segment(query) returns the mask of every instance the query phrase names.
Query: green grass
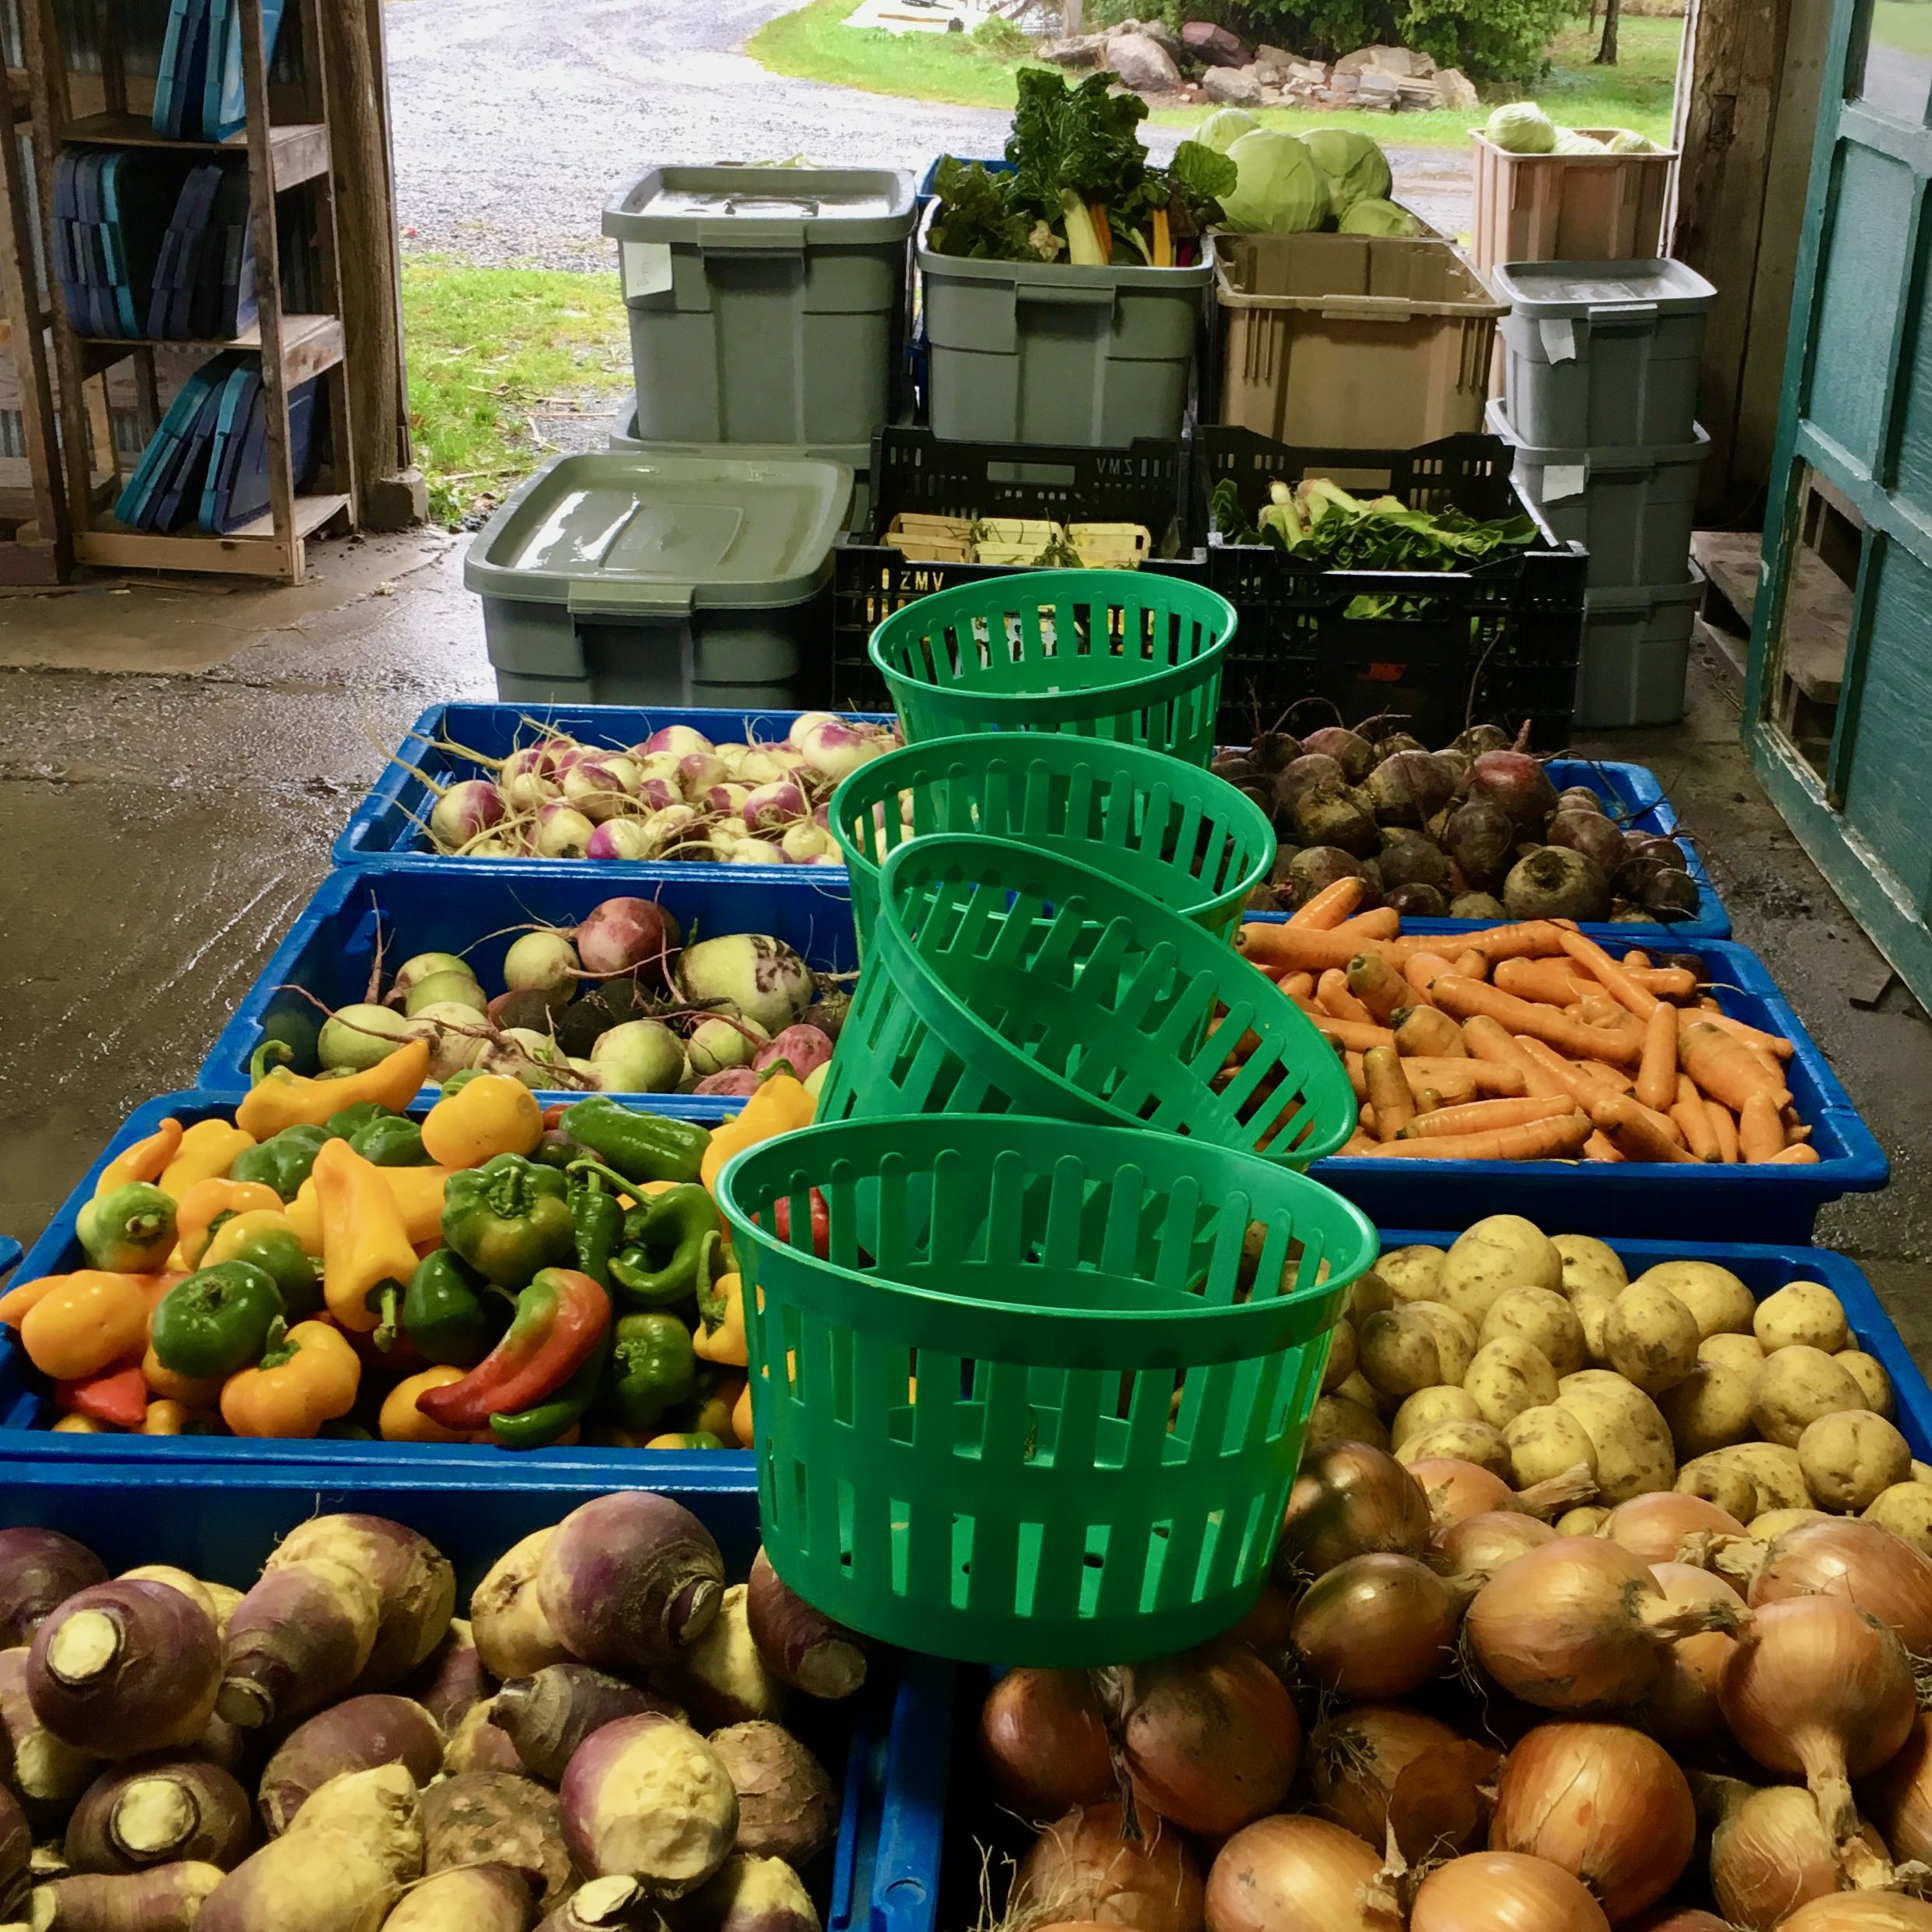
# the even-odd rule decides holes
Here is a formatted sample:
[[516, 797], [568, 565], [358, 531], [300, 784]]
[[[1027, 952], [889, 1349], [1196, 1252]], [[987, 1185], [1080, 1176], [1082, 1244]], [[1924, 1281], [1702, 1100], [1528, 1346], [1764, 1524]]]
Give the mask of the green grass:
[[604, 402], [625, 387], [630, 368], [626, 314], [614, 276], [472, 267], [439, 256], [405, 257], [401, 278], [413, 453], [428, 482], [431, 516], [452, 528], [498, 498], [543, 458], [530, 421], [534, 414]]
[[1870, 33], [1872, 45], [1923, 55], [1932, 55], [1932, 5], [1925, 4], [1925, 0], [1875, 0]]
[[[896, 35], [845, 26], [853, 0], [809, 0], [807, 5], [769, 23], [748, 44], [752, 56], [775, 72], [931, 102], [1006, 110], [1014, 104], [1013, 69], [962, 35]], [[1628, 127], [1656, 140], [1669, 138], [1673, 80], [1684, 23], [1680, 19], [1626, 17], [1622, 22], [1618, 67], [1595, 68], [1596, 37], [1582, 22], [1561, 36], [1552, 48], [1552, 71], [1532, 90], [1556, 119], [1569, 125]], [[1354, 128], [1399, 145], [1460, 148], [1476, 114], [1448, 111], [1403, 115], [1280, 108], [1262, 111], [1263, 121], [1296, 132], [1317, 126]], [[1151, 118], [1159, 125], [1191, 127], [1205, 110], [1162, 111]], [[1932, 7], [1905, 0], [1878, 0], [1881, 13], [1932, 14]], [[1483, 91], [1494, 99], [1514, 98], [1523, 90], [1496, 85]]]

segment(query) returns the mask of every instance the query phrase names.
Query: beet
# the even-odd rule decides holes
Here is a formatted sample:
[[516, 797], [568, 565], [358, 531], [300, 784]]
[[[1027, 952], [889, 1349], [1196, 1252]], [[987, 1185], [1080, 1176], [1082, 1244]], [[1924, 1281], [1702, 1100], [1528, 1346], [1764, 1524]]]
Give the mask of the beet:
[[1480, 885], [1498, 880], [1507, 868], [1515, 839], [1515, 827], [1507, 813], [1493, 801], [1473, 799], [1458, 808], [1449, 820], [1444, 837], [1445, 849], [1468, 882]]
[[1360, 877], [1362, 868], [1354, 857], [1337, 847], [1318, 846], [1279, 854], [1271, 878], [1283, 898], [1297, 907], [1339, 879]]
[[1278, 731], [1256, 733], [1247, 755], [1262, 772], [1270, 774], [1280, 771], [1302, 754], [1304, 746], [1291, 734]]
[[1423, 829], [1427, 836], [1440, 846], [1443, 843], [1447, 834], [1448, 825], [1457, 808], [1455, 801], [1452, 801], [1431, 817], [1423, 825]]
[[1457, 919], [1474, 919], [1492, 922], [1501, 922], [1508, 917], [1507, 911], [1502, 902], [1487, 892], [1466, 892], [1456, 895], [1450, 902], [1448, 916]]
[[1247, 755], [1233, 751], [1223, 751], [1210, 761], [1209, 769], [1215, 775], [1233, 783], [1260, 776], [1260, 769]]
[[1581, 922], [1605, 921], [1610, 916], [1612, 903], [1610, 886], [1603, 873], [1582, 853], [1554, 845], [1540, 847], [1519, 862], [1508, 876], [1501, 897], [1508, 917], [1514, 920], [1566, 917]]
[[1454, 748], [1468, 755], [1473, 760], [1487, 753], [1509, 749], [1513, 741], [1511, 734], [1495, 724], [1481, 723], [1466, 728], [1454, 741]]
[[1445, 894], [1437, 887], [1418, 882], [1397, 886], [1388, 893], [1385, 903], [1406, 917], [1441, 918], [1447, 914], [1448, 902]]
[[1398, 732], [1382, 737], [1375, 742], [1374, 749], [1378, 762], [1382, 762], [1408, 751], [1428, 751], [1428, 748], [1418, 738], [1407, 732]]
[[1547, 844], [1575, 850], [1590, 859], [1606, 879], [1614, 876], [1624, 864], [1626, 854], [1623, 840], [1616, 827], [1602, 813], [1566, 809], [1557, 811], [1550, 819], [1545, 836]]
[[1436, 751], [1434, 755], [1450, 769], [1459, 786], [1466, 776], [1473, 762], [1471, 755], [1455, 746]]
[[1271, 884], [1264, 883], [1252, 889], [1244, 903], [1244, 912], [1248, 914], [1283, 913], [1293, 909]]
[[1573, 787], [1566, 788], [1557, 794], [1557, 810], [1572, 809], [1588, 811], [1600, 815], [1603, 815], [1603, 801], [1597, 793], [1588, 787]]
[[1366, 739], [1354, 731], [1338, 726], [1323, 727], [1304, 737], [1301, 741], [1303, 753], [1319, 755], [1332, 758], [1341, 765], [1349, 783], [1360, 783], [1377, 763], [1377, 752]]
[[1236, 787], [1272, 818], [1276, 809], [1276, 801], [1271, 781], [1265, 779], [1244, 781]]
[[1648, 913], [1664, 923], [1695, 917], [1699, 907], [1699, 889], [1694, 880], [1686, 872], [1663, 867], [1651, 875], [1639, 903]]
[[554, 1015], [554, 1035], [560, 1051], [571, 1057], [588, 1057], [596, 1040], [614, 1024], [608, 1005], [595, 997], [576, 1000]]
[[1362, 861], [1360, 875], [1364, 882], [1364, 895], [1357, 909], [1359, 913], [1374, 910], [1384, 903], [1385, 883], [1378, 859], [1370, 858]]
[[553, 1008], [543, 993], [532, 990], [515, 990], [497, 995], [488, 1002], [488, 1018], [498, 1026], [507, 1029], [516, 1028], [547, 1033]]
[[1341, 765], [1336, 759], [1322, 754], [1304, 754], [1276, 773], [1274, 782], [1275, 797], [1280, 804], [1290, 808], [1307, 791], [1318, 786], [1341, 789], [1349, 782]]
[[1633, 856], [1656, 860], [1667, 867], [1680, 871], [1687, 871], [1687, 857], [1681, 844], [1673, 839], [1655, 833], [1642, 833], [1633, 843], [1627, 840], [1628, 849]]
[[1420, 826], [1447, 804], [1453, 794], [1454, 775], [1428, 752], [1403, 751], [1384, 761], [1371, 772], [1364, 786], [1378, 820], [1385, 824]]
[[1294, 802], [1292, 824], [1298, 841], [1307, 845], [1334, 845], [1362, 857], [1376, 851], [1380, 836], [1374, 818], [1363, 810], [1343, 788], [1320, 786], [1305, 792]]
[[1528, 754], [1508, 751], [1486, 752], [1477, 758], [1472, 771], [1470, 798], [1487, 800], [1500, 804], [1519, 827], [1536, 826], [1545, 822], [1555, 808], [1556, 793], [1540, 762]]
[[1412, 884], [1426, 885], [1440, 890], [1448, 885], [1449, 863], [1443, 850], [1428, 837], [1414, 831], [1402, 830], [1387, 835], [1378, 863], [1385, 885], [1391, 891]]

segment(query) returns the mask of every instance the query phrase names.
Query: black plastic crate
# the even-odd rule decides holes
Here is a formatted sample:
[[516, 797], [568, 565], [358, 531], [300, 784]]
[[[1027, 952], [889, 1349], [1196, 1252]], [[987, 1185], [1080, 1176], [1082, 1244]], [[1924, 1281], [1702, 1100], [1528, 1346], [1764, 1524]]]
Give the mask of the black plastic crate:
[[1186, 444], [1143, 438], [1121, 449], [944, 442], [922, 426], [882, 428], [874, 438], [869, 519], [862, 530], [839, 539], [834, 553], [833, 706], [842, 710], [890, 710], [890, 694], [867, 653], [870, 635], [886, 617], [920, 598], [967, 582], [1012, 574], [1015, 567], [913, 561], [879, 540], [896, 516], [903, 514], [1139, 523], [1150, 531], [1156, 554], [1142, 568], [1198, 582], [1208, 580], [1204, 532]]
[[[1195, 517], [1209, 530], [1212, 493], [1230, 478], [1250, 519], [1267, 504], [1270, 482], [1324, 475], [1359, 495], [1392, 494], [1425, 512], [1452, 505], [1486, 520], [1529, 513], [1543, 536], [1540, 547], [1460, 572], [1336, 572], [1298, 560], [1271, 545], [1237, 546], [1208, 536], [1209, 582], [1234, 606], [1239, 622], [1223, 677], [1219, 737], [1233, 743], [1284, 720], [1289, 730], [1388, 716], [1431, 744], [1446, 743], [1473, 721], [1496, 722], [1513, 730], [1527, 720], [1537, 749], [1561, 750], [1570, 737], [1585, 602], [1585, 552], [1559, 540], [1511, 481], [1512, 452], [1501, 438], [1464, 434], [1403, 451], [1327, 450], [1292, 447], [1244, 428], [1204, 426], [1195, 435]], [[1385, 614], [1350, 614], [1357, 599], [1395, 596], [1399, 602]]]

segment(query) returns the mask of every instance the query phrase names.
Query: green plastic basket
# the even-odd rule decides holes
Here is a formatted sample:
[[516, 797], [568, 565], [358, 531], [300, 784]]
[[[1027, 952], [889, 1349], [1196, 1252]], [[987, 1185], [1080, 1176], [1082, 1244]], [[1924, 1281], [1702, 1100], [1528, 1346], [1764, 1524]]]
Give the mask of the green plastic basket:
[[[948, 1112], [1024, 1114], [1099, 1125], [1154, 1127], [1304, 1167], [1342, 1145], [1356, 1124], [1357, 1107], [1342, 1061], [1304, 1013], [1230, 945], [1107, 872], [1001, 839], [949, 832], [909, 840], [886, 858], [870, 949], [819, 1098], [820, 1120]], [[1231, 1073], [1221, 1040], [1252, 1041]]]
[[[1086, 1667], [1173, 1652], [1210, 1638], [1241, 1617], [1262, 1587], [1347, 1286], [1375, 1258], [1376, 1233], [1361, 1212], [1308, 1178], [1244, 1153], [1143, 1130], [1101, 1128], [1072, 1137], [1060, 1121], [938, 1115], [815, 1126], [748, 1149], [726, 1167], [717, 1188], [744, 1277], [764, 1547], [782, 1578], [810, 1603], [860, 1631], [920, 1651], [978, 1662]], [[811, 1190], [825, 1202], [827, 1259], [812, 1252]]]
[[840, 783], [829, 805], [829, 826], [846, 860], [859, 944], [864, 948], [877, 913], [880, 867], [892, 849], [915, 836], [955, 831], [998, 836], [1098, 867], [1218, 936], [1230, 936], [1250, 892], [1267, 877], [1277, 846], [1269, 818], [1250, 798], [1216, 775], [1138, 745], [1103, 743], [1056, 734], [994, 734], [911, 744], [865, 763]]
[[996, 730], [1058, 732], [1148, 746], [1204, 767], [1212, 755], [1223, 656], [1236, 625], [1233, 607], [1212, 589], [1181, 579], [1139, 571], [1029, 569], [973, 582], [917, 600], [888, 617], [871, 634], [869, 654], [886, 678], [908, 742]]

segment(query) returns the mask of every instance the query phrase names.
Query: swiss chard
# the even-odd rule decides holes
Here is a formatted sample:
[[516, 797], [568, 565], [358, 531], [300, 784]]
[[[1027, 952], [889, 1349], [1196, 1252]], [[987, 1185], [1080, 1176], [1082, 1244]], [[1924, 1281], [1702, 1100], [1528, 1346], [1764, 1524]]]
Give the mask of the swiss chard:
[[1279, 481], [1271, 486], [1271, 501], [1251, 522], [1245, 514], [1231, 478], [1216, 485], [1212, 503], [1214, 524], [1226, 542], [1238, 544], [1269, 544], [1318, 567], [1351, 571], [1405, 572], [1464, 569], [1535, 544], [1537, 528], [1527, 514], [1506, 519], [1481, 520], [1452, 505], [1431, 513], [1409, 509], [1393, 495], [1360, 500], [1326, 478], [1311, 478], [1293, 489]]

